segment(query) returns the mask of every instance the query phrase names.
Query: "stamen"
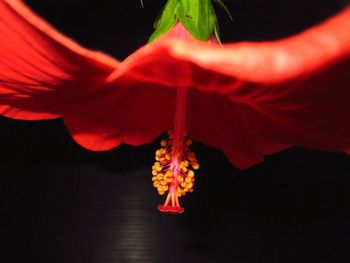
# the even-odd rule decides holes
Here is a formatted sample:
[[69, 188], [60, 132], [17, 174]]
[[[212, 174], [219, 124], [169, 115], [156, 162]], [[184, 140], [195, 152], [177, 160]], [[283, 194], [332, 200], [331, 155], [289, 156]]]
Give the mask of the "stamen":
[[169, 138], [161, 141], [162, 148], [156, 151], [156, 161], [152, 168], [152, 179], [154, 187], [155, 187], [160, 195], [164, 195], [168, 190], [168, 193], [164, 204], [158, 206], [158, 209], [163, 212], [174, 213], [180, 213], [184, 212], [184, 208], [181, 207], [179, 201], [179, 197], [185, 196], [187, 192], [193, 192], [193, 188], [195, 183], [195, 174], [193, 170], [200, 167], [199, 166], [196, 156], [188, 147], [193, 143], [186, 135], [184, 135], [180, 145], [174, 145], [173, 132], [168, 131]]
[[199, 169], [199, 165], [194, 153], [190, 151], [189, 147], [193, 142], [185, 135], [187, 96], [188, 88], [182, 87], [177, 90], [177, 96], [175, 109], [174, 128], [168, 131], [168, 138], [160, 143], [162, 147], [156, 151], [156, 161], [152, 168], [152, 179], [154, 187], [157, 188], [159, 194], [164, 195], [168, 190], [168, 193], [164, 205], [159, 205], [158, 209], [163, 212], [174, 213], [180, 213], [184, 212], [184, 208], [181, 207], [179, 201], [179, 197], [185, 196], [187, 192], [192, 192], [195, 180], [194, 177], [194, 170]]

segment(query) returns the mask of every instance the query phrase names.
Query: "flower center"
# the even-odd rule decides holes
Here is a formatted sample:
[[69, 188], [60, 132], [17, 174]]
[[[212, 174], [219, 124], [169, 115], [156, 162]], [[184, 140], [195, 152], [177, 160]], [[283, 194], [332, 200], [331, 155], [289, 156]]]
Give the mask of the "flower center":
[[158, 208], [161, 212], [176, 213], [180, 213], [184, 212], [184, 208], [181, 207], [179, 203], [179, 197], [185, 196], [187, 192], [192, 192], [195, 180], [193, 170], [199, 169], [199, 165], [196, 156], [189, 148], [192, 142], [185, 133], [185, 125], [187, 93], [187, 88], [179, 88], [177, 95], [174, 126], [173, 130], [168, 131], [168, 139], [160, 141], [162, 148], [156, 151], [156, 161], [152, 168], [152, 179], [154, 187], [157, 189], [159, 194], [163, 195], [168, 192], [164, 205], [159, 205]]

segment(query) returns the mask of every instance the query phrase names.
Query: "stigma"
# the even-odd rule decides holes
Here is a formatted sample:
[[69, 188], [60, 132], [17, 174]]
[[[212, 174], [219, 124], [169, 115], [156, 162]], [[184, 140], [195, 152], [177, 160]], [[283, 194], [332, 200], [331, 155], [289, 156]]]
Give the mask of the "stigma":
[[192, 192], [195, 182], [195, 170], [199, 169], [199, 165], [195, 153], [191, 151], [189, 147], [193, 142], [183, 133], [181, 141], [177, 141], [174, 135], [174, 131], [170, 131], [168, 131], [168, 138], [161, 141], [161, 148], [156, 151], [155, 157], [156, 161], [152, 168], [152, 177], [153, 185], [158, 191], [159, 195], [163, 195], [167, 194], [164, 204], [158, 206], [158, 210], [162, 212], [173, 213], [184, 213], [184, 208], [180, 206], [179, 198], [186, 195], [187, 193]]

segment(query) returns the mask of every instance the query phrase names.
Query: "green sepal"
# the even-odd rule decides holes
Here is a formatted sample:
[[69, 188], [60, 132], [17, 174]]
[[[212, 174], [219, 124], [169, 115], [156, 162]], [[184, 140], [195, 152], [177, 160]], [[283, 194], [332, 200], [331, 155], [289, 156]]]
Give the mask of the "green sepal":
[[[207, 41], [215, 34], [219, 40], [219, 29], [218, 22], [213, 5], [211, 0], [168, 0], [167, 3], [160, 14], [159, 19], [156, 20], [154, 33], [151, 36], [148, 42], [152, 42], [167, 32], [179, 21], [181, 22], [193, 38], [204, 41]], [[214, 0], [212, 1], [216, 2], [227, 11], [228, 11], [226, 7], [221, 0]]]
[[196, 39], [205, 41], [209, 40], [212, 36], [214, 32], [217, 25], [217, 21], [214, 9], [211, 0], [178, 0], [180, 4], [178, 10], [178, 15], [180, 20], [189, 33]]
[[177, 16], [179, 5], [179, 0], [169, 0], [162, 11], [158, 20], [156, 20], [155, 25], [155, 30], [151, 36], [148, 41], [148, 43], [152, 42], [167, 32], [177, 23], [178, 19], [178, 14]]

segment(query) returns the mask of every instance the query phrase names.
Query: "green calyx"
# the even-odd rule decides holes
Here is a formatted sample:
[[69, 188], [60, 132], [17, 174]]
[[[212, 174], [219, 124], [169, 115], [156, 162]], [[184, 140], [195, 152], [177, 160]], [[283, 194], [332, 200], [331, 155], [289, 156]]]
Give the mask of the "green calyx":
[[[152, 42], [170, 30], [177, 22], [181, 22], [189, 33], [196, 39], [206, 41], [210, 39], [215, 33], [218, 37], [218, 23], [214, 8], [211, 0], [168, 0], [155, 24], [155, 30], [148, 42]], [[213, 0], [216, 2], [226, 8], [221, 0]]]

